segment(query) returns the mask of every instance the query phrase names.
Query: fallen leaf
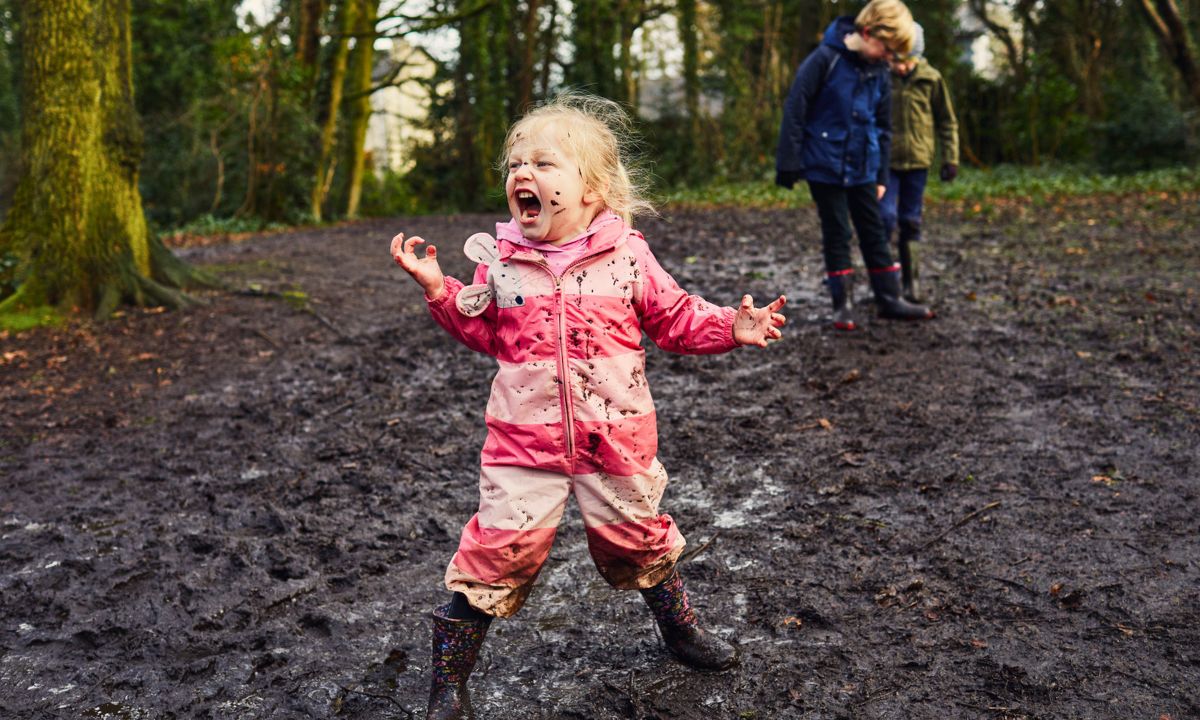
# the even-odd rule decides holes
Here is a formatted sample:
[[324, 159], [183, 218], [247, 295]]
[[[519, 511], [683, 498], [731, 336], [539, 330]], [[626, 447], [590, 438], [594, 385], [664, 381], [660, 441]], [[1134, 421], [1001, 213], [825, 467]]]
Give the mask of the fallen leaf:
[[972, 646], [978, 649], [982, 649], [988, 647], [988, 645], [986, 641], [977, 638], [973, 638], [970, 642]]
[[1050, 588], [1050, 593], [1053, 597], [1059, 595], [1063, 587], [1062, 583], [1054, 583]]
[[1087, 351], [1076, 351], [1076, 355], [1081, 359], [1087, 359], [1092, 357], [1092, 353]]
[[1132, 637], [1134, 634], [1134, 630], [1118, 622], [1115, 627], [1127, 636]]
[[824, 418], [820, 418], [817, 422], [823, 429], [828, 430], [833, 430], [833, 424], [829, 420]]
[[789, 616], [784, 619], [782, 623], [783, 627], [794, 627], [798, 628], [802, 627], [803, 623], [802, 619], [798, 617], [793, 616]]
[[842, 378], [842, 383], [848, 384], [856, 381], [860, 379], [861, 374], [858, 368], [852, 370], [848, 373]]

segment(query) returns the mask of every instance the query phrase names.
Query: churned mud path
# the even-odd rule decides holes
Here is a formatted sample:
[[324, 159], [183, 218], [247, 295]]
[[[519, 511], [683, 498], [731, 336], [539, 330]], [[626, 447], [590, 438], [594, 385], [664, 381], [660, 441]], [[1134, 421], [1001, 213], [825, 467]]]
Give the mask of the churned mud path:
[[[480, 718], [1200, 718], [1200, 517], [1196, 470], [1200, 465], [1200, 204], [1195, 196], [1150, 196], [933, 208], [927, 222], [925, 288], [941, 317], [920, 326], [879, 322], [861, 307], [862, 333], [838, 335], [828, 327], [814, 212], [680, 211], [640, 224], [663, 265], [686, 287], [724, 305], [787, 293], [790, 324], [781, 344], [714, 357], [681, 357], [650, 349], [647, 374], [659, 414], [661, 458], [673, 478], [663, 503], [690, 541], [684, 574], [703, 619], [742, 648], [741, 667], [721, 674], [696, 674], [667, 659], [638, 596], [609, 590], [591, 565], [573, 504], [531, 601], [515, 619], [494, 624], [472, 684]], [[396, 219], [185, 248], [181, 253], [245, 290], [183, 313], [130, 312], [102, 327], [80, 326], [0, 338], [0, 716], [7, 718], [422, 718], [428, 674], [428, 611], [445, 596], [439, 580], [476, 499], [477, 463], [493, 361], [456, 345], [429, 318], [418, 289], [387, 257], [389, 237], [400, 229], [437, 242], [444, 268], [462, 278], [470, 271], [460, 243], [497, 218], [481, 215]]]

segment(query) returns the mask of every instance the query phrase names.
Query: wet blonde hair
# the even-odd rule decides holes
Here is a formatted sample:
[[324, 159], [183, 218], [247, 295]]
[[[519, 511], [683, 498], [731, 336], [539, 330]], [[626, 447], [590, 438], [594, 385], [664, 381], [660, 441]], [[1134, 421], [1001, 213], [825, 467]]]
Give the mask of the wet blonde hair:
[[877, 38], [897, 55], [906, 56], [912, 51], [915, 35], [913, 18], [910, 9], [900, 0], [873, 0], [856, 16], [855, 25], [860, 30], [867, 30], [871, 36]]
[[534, 108], [512, 125], [505, 140], [499, 166], [507, 174], [509, 152], [516, 139], [527, 134], [532, 134], [553, 123], [561, 123], [566, 132], [560, 141], [579, 167], [586, 187], [599, 193], [605, 206], [630, 223], [635, 215], [653, 213], [653, 204], [645, 197], [646, 185], [644, 174], [636, 167], [631, 167], [630, 160], [634, 152], [634, 134], [631, 118], [619, 104], [613, 101], [578, 91], [563, 91], [548, 101]]

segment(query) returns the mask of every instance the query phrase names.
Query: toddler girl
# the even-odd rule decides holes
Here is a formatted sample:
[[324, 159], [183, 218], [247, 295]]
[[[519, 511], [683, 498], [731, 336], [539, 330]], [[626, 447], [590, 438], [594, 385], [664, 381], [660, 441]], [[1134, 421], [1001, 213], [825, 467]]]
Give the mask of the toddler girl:
[[722, 669], [736, 661], [734, 646], [701, 629], [675, 566], [685, 542], [671, 517], [657, 510], [668, 476], [657, 458], [655, 414], [644, 371], [643, 330], [662, 349], [683, 353], [718, 353], [781, 338], [783, 296], [759, 309], [747, 294], [738, 308], [716, 306], [683, 291], [657, 262], [643, 236], [629, 226], [632, 212], [648, 208], [625, 166], [621, 144], [629, 120], [615, 103], [584, 95], [566, 95], [529, 113], [512, 127], [505, 142], [506, 194], [512, 220], [496, 225], [496, 238], [480, 233], [468, 239], [465, 252], [478, 263], [471, 286], [441, 273], [432, 244], [420, 258], [414, 250], [424, 239], [397, 235], [391, 242], [392, 257], [421, 285], [434, 320], [468, 348], [494, 356], [499, 365], [486, 411], [487, 436], [482, 452], [479, 510], [466, 526], [444, 577], [451, 601], [433, 612], [433, 675], [428, 718], [471, 716], [465, 684], [492, 618], [513, 616], [524, 603], [548, 554], [569, 495], [574, 494], [583, 518], [589, 550], [600, 573], [615, 588], [641, 590], [669, 649], [680, 661], [697, 668]]

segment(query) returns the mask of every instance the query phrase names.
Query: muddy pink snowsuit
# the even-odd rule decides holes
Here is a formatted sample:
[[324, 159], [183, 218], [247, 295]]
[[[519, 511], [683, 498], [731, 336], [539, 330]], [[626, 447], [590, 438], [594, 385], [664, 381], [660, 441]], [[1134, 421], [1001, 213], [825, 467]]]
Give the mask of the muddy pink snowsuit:
[[658, 459], [655, 411], [645, 377], [642, 329], [661, 349], [688, 354], [722, 353], [737, 347], [732, 331], [736, 309], [718, 307], [683, 291], [657, 262], [641, 234], [607, 211], [593, 221], [588, 251], [556, 277], [540, 253], [505, 240], [520, 232], [514, 222], [497, 225], [499, 260], [477, 266], [473, 282], [491, 284], [491, 303], [478, 317], [468, 317], [455, 306], [464, 285], [447, 276], [445, 293], [428, 304], [435, 320], [468, 348], [494, 356], [499, 363], [486, 412], [487, 437], [482, 451], [479, 510], [466, 526], [445, 578], [447, 589], [464, 593], [474, 608], [494, 616], [509, 617], [519, 610], [547, 558], [569, 494], [575, 494], [584, 521], [590, 554], [605, 580], [618, 589], [653, 587], [667, 576], [686, 543], [670, 516], [657, 511], [668, 477]]

